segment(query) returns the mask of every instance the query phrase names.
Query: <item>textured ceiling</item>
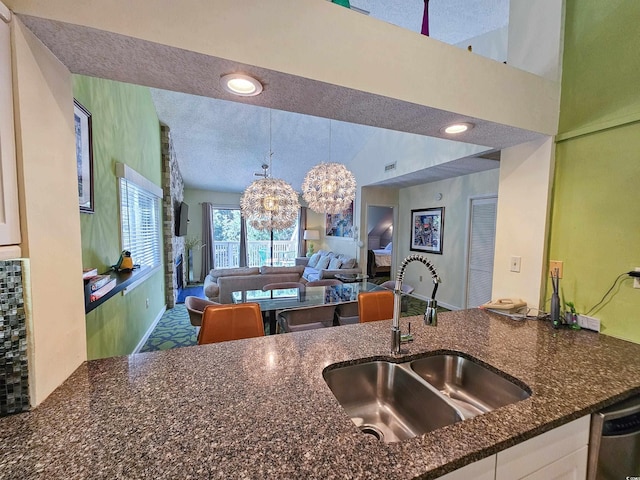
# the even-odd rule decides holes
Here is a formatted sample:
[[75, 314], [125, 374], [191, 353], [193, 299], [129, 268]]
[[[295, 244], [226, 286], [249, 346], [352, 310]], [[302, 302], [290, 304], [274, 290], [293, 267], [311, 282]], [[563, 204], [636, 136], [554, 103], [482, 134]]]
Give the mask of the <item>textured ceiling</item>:
[[[415, 134], [442, 137], [439, 129], [444, 125], [458, 121], [471, 121], [478, 126], [465, 135], [465, 142], [497, 149], [522, 143], [539, 137], [536, 133], [444, 111], [311, 80], [93, 29], [29, 16], [20, 16], [24, 22], [72, 72], [153, 87], [152, 94], [160, 120], [170, 127], [178, 160], [186, 186], [221, 191], [243, 191], [268, 156], [270, 131], [273, 156], [273, 175], [287, 180], [299, 191], [304, 175], [313, 164], [331, 160], [349, 164], [364, 144], [383, 128]], [[430, 0], [430, 25], [432, 37], [451, 44], [507, 25], [509, 0]], [[370, 16], [419, 32], [424, 0], [353, 0], [352, 5], [370, 12]], [[497, 167], [496, 161], [463, 159], [456, 162], [386, 181], [389, 185], [406, 186]], [[269, 87], [270, 95], [239, 99], [225, 92], [212, 80], [229, 71], [244, 71], [262, 79]], [[333, 119], [330, 153], [329, 118]]]

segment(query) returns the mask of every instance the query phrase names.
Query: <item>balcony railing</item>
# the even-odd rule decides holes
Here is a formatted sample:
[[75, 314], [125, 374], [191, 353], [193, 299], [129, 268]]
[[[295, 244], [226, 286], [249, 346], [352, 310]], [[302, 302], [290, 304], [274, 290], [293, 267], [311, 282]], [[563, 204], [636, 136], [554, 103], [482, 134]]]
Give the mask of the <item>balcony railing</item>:
[[[297, 242], [291, 241], [273, 241], [273, 263], [271, 262], [270, 251], [270, 241], [247, 241], [248, 266], [252, 267], [265, 265], [284, 266], [294, 266], [297, 254]], [[240, 266], [240, 242], [230, 242], [216, 241], [214, 244], [215, 268], [233, 268]]]

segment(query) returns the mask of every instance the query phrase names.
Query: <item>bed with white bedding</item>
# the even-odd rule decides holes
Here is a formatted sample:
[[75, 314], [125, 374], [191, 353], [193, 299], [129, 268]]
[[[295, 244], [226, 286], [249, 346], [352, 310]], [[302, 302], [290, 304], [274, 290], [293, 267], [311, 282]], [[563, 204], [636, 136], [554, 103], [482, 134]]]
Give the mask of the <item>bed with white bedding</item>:
[[379, 273], [387, 273], [391, 271], [392, 255], [392, 243], [389, 243], [385, 248], [369, 250], [368, 260], [369, 268], [368, 268], [370, 276], [374, 276]]

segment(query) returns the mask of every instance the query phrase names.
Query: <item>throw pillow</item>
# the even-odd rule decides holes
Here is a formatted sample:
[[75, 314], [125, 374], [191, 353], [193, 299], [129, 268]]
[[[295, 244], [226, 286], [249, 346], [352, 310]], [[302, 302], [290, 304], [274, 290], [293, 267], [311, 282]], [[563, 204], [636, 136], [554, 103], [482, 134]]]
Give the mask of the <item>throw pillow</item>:
[[332, 258], [328, 266], [328, 269], [331, 270], [339, 269], [342, 264], [342, 261], [338, 258]]
[[343, 262], [341, 266], [342, 269], [349, 269], [354, 268], [356, 263], [356, 259], [352, 257], [351, 257], [346, 260], [343, 260]]
[[331, 260], [328, 256], [324, 256], [320, 258], [320, 259], [317, 263], [315, 268], [318, 270], [326, 269], [328, 266]]
[[312, 255], [309, 260], [307, 266], [312, 268], [316, 268], [318, 262], [321, 257], [319, 252]]

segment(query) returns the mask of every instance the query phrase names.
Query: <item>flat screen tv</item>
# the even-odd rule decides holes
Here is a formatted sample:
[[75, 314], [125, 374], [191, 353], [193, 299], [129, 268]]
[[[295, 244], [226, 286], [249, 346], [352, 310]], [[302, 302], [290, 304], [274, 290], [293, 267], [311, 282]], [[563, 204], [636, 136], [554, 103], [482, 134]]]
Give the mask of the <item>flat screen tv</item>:
[[187, 203], [181, 202], [176, 217], [177, 221], [176, 224], [176, 236], [183, 236], [187, 235], [188, 221], [188, 213], [189, 207]]

